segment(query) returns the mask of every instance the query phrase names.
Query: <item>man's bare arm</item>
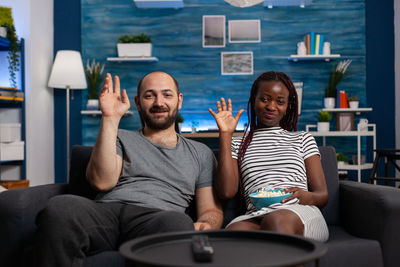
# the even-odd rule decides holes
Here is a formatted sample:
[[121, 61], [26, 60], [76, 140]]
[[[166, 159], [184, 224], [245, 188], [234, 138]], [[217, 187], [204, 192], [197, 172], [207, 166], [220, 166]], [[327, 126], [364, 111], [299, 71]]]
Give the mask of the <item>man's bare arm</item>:
[[105, 191], [112, 189], [117, 184], [122, 168], [122, 157], [117, 154], [116, 149], [116, 144], [119, 122], [121, 118], [130, 107], [129, 99], [124, 89], [121, 96], [119, 78], [115, 75], [115, 88], [113, 88], [112, 77], [108, 73], [99, 96], [102, 118], [99, 133], [90, 158], [86, 171], [87, 178], [91, 185], [98, 190]]
[[210, 187], [206, 187], [200, 188], [196, 190], [196, 194], [197, 216], [198, 218], [194, 225], [195, 230], [204, 230], [217, 229], [221, 228], [223, 220], [223, 213], [222, 208], [220, 204], [213, 191], [213, 189], [210, 185]]

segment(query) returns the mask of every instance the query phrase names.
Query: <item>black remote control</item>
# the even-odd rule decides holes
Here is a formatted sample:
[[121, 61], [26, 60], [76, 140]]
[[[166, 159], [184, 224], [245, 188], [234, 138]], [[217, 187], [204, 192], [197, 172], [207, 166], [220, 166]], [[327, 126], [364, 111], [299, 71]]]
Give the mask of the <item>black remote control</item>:
[[192, 238], [192, 250], [195, 261], [200, 262], [208, 262], [212, 261], [212, 257], [214, 252], [213, 248], [210, 244], [207, 235], [194, 235]]

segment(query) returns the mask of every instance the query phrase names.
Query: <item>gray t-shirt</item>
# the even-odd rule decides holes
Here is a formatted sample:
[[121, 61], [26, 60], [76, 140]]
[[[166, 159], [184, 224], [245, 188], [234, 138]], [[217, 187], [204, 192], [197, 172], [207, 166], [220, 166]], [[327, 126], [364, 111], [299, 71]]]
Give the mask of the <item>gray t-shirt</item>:
[[120, 202], [165, 210], [185, 211], [191, 201], [194, 197], [196, 188], [206, 187], [211, 186], [214, 172], [216, 168], [216, 160], [211, 150], [205, 145], [196, 141], [190, 140], [178, 135], [178, 141], [176, 147], [169, 147], [156, 144], [145, 137], [141, 131], [135, 131], [119, 130], [117, 141], [117, 152], [123, 159], [122, 171], [118, 183], [112, 190], [98, 195], [96, 200], [100, 202]]

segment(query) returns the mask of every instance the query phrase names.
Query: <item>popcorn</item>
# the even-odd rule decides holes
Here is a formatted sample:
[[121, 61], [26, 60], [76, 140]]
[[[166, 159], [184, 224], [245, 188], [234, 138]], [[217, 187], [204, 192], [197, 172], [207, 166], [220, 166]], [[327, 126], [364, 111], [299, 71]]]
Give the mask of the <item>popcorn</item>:
[[259, 191], [256, 195], [255, 193], [254, 197], [272, 197], [283, 196], [287, 194], [282, 190], [278, 190], [280, 191]]

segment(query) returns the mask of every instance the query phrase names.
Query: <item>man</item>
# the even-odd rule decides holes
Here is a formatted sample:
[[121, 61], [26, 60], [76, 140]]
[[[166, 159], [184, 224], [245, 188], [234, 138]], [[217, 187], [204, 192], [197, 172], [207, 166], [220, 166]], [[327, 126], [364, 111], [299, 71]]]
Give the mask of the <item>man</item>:
[[[131, 106], [125, 89], [120, 92], [120, 84], [118, 76], [114, 76], [114, 87], [110, 73], [106, 78], [99, 96], [102, 118], [99, 133], [86, 172], [88, 180], [92, 186], [101, 192], [94, 202], [88, 199], [70, 195], [58, 196], [51, 199], [45, 209], [37, 216], [38, 230], [37, 241], [41, 243], [38, 252], [38, 266], [81, 266], [86, 256], [91, 255], [107, 250], [116, 250], [121, 243], [136, 237], [155, 233], [172, 231], [217, 229], [221, 227], [223, 217], [220, 205], [215, 198], [212, 187], [212, 178], [215, 168], [215, 160], [210, 149], [202, 144], [182, 137], [175, 132], [175, 121], [178, 111], [181, 107], [183, 98], [175, 78], [164, 72], [157, 71], [145, 75], [139, 83], [135, 102], [145, 126], [139, 131], [118, 130], [119, 121]], [[197, 215], [198, 219], [194, 223], [184, 212], [193, 198], [196, 198]]]

